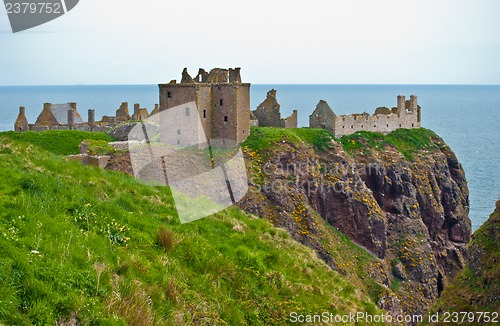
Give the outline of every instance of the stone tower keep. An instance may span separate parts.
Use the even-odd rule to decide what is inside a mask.
[[[203,69],[199,69],[198,75],[193,79],[185,68],[182,73],[181,84],[174,80],[167,84],[159,84],[160,111],[187,104],[191,102],[195,102],[206,137],[210,139],[223,139],[232,140],[240,143],[248,137],[250,132],[250,83],[241,83],[240,68],[230,69],[215,68],[208,73]],[[181,134],[179,129],[176,133]]]

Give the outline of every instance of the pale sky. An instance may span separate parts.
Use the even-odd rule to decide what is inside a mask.
[[[187,67],[193,76],[201,66],[207,70],[214,67],[242,67],[242,76],[245,82],[257,83],[340,84],[500,84],[500,0],[313,0],[309,1],[255,0],[251,1],[213,0],[166,1],[162,0],[80,0],[79,4],[63,17],[28,31],[12,34],[5,9],[0,7],[0,85],[127,84],[155,84],[179,78],[183,67]]]

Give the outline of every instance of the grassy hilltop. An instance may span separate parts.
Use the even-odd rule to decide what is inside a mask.
[[[78,143],[85,139],[110,140],[107,135],[73,131],[40,133],[0,133],[0,258],[0,324],[11,325],[33,324],[38,325],[78,322],[83,325],[283,325],[292,311],[308,313],[317,312],[347,313],[351,311],[365,311],[374,314],[379,312],[372,299],[344,276],[332,270],[309,249],[293,240],[285,230],[275,228],[267,220],[246,214],[236,206],[196,222],[183,225],[179,224],[168,187],[145,187],[124,174],[86,166],[64,160],[62,155],[78,153]],[[347,257],[357,255],[361,249],[343,237],[346,244],[343,254]]]

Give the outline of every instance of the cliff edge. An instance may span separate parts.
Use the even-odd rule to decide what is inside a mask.
[[[463,169],[453,151],[432,131],[424,129],[399,129],[387,135],[362,131],[336,140],[326,129],[294,129],[254,128],[249,138],[242,144],[248,162],[250,192],[239,205],[246,211],[268,219],[275,225],[287,229],[294,239],[312,248],[332,268],[350,277],[353,283],[360,284],[379,306],[393,314],[404,313],[425,313],[435,302],[450,280],[464,268],[467,255],[467,244],[470,238],[471,224],[468,215],[468,189]],[[361,263],[359,257],[344,257],[341,248],[342,234],[368,251],[375,259]]]

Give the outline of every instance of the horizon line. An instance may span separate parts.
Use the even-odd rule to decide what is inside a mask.
[[[500,84],[473,84],[451,83],[417,83],[413,84],[407,83],[341,83],[249,83],[252,85],[299,85],[297,86],[306,85],[316,86],[323,85],[353,86],[500,86]],[[157,83],[140,83],[138,84],[42,84],[20,85],[0,85],[0,87],[57,87],[66,86],[70,87],[79,86],[148,86],[159,85],[163,83],[155,84]]]

